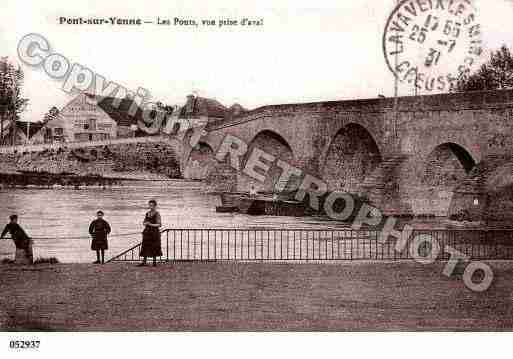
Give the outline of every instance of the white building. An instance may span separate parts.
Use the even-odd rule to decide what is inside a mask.
[[[61,110],[58,117],[48,122],[45,126],[46,130],[45,137],[51,141],[66,142],[91,141],[110,139],[117,137],[117,124],[98,104],[92,96],[83,93],[78,95]]]

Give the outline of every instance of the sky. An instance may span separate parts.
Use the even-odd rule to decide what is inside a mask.
[[[143,87],[149,90],[155,100],[172,105],[183,105],[186,96],[191,93],[216,99],[227,106],[238,103],[249,109],[269,104],[291,103],[393,96],[394,79],[385,62],[382,47],[382,38],[386,22],[395,5],[395,0],[307,1],[298,0],[250,1],[219,0],[211,3],[197,0],[134,1],[130,0],[90,1],[48,0],[44,1],[2,0],[0,7],[0,56],[8,56],[14,63],[20,63],[16,49],[21,38],[28,33],[38,33],[48,39],[53,50],[111,80],[133,90]],[[154,20],[158,17],[172,20],[176,17],[184,19],[263,19],[265,25],[250,27],[185,27],[146,25],[140,27],[59,25],[59,17],[97,17],[140,18]],[[72,97],[63,91],[61,82],[51,79],[44,71],[21,64],[25,74],[24,96],[31,102],[22,119],[37,122],[53,105],[62,108]],[[513,0],[475,0],[482,28],[485,49],[496,49],[503,44],[513,47]],[[412,95],[412,88],[402,85],[398,95]]]

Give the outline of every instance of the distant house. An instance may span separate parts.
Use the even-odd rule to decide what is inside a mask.
[[[132,105],[133,101],[127,98],[121,99],[110,97],[100,97],[86,93],[82,93],[78,95],[61,110],[56,118],[47,122],[41,130],[41,135],[45,138],[45,142],[74,142],[95,141],[118,138],[129,137],[136,135],[133,125],[136,125],[138,120],[142,119],[142,110],[136,106],[134,117],[130,113],[130,108]]]
[[[248,111],[241,106],[240,104],[235,104],[228,108],[223,105],[218,101],[214,99],[189,95],[185,105],[181,110],[179,117],[182,118],[192,118],[207,117],[209,122],[213,122],[232,117],[236,117]]]
[[[46,134],[46,138],[50,138],[52,142],[70,142],[93,141],[109,139],[117,137],[117,124],[96,102],[92,97],[86,94],[79,94],[62,109],[57,117],[49,121],[45,124]]]

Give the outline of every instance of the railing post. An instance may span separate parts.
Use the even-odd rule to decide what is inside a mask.
[[[262,262],[264,258],[263,253],[263,232],[262,230],[260,238],[261,256],[261,260]]]
[[[353,238],[354,240],[353,235],[353,230],[350,230],[350,238],[351,242],[350,251],[350,259],[353,260]]]
[[[237,231],[238,230],[234,229],[234,260],[237,260]]]
[[[301,230],[299,233],[299,260],[303,259],[302,258],[302,241]],[[295,241],[295,230],[294,232],[294,243]]]
[[[306,259],[308,262],[308,255],[310,254],[308,248],[308,241],[310,240],[309,236],[310,237],[308,234],[308,231],[306,231]]]

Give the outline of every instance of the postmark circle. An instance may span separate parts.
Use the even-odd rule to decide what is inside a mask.
[[[423,92],[438,92],[447,91],[453,88],[462,73],[468,73],[479,64],[479,58],[483,52],[481,34],[482,29],[478,19],[478,12],[472,0],[402,0],[395,8],[387,20],[383,37],[383,51],[388,68],[400,82],[409,84]]]

